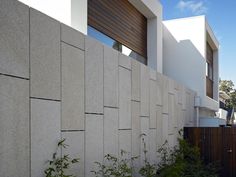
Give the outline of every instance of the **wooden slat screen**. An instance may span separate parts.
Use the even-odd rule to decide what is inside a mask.
[[[110,37],[126,46],[147,59],[147,19],[131,4],[126,0],[88,0],[88,24],[94,28]]]
[[[213,51],[210,45],[207,43],[207,61],[211,64],[213,65]]]
[[[209,77],[206,77],[206,92],[208,93],[206,93],[208,97],[213,98],[213,82],[210,78],[209,80]]]

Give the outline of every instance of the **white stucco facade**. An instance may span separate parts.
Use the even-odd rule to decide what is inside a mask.
[[[218,81],[219,77],[218,60],[218,56],[219,44],[214,35],[206,20],[205,16],[198,16],[196,17],[185,18],[166,21],[163,22],[163,44],[163,73],[168,76],[183,84],[196,91],[199,99],[199,113],[200,117],[213,117],[216,110],[217,112],[219,107],[218,98]],[[209,43],[213,50],[213,58],[214,62],[213,67],[213,99],[207,96],[206,95],[206,42]]]

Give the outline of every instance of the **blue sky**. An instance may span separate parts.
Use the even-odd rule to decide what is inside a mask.
[[[220,61],[220,66],[219,64],[220,72],[220,78],[223,79],[232,80],[236,86],[236,0],[227,0],[223,1],[217,0],[161,0],[163,7],[163,19],[166,20],[176,18],[186,17],[200,15],[206,15],[207,19],[215,34],[217,38],[220,43],[220,55],[219,53]]]

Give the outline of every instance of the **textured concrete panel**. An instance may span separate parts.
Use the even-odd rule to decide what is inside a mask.
[[[168,87],[169,91],[167,91],[171,94],[174,94],[175,86],[174,80],[173,80],[169,78],[168,79]]]
[[[168,115],[164,114],[162,116],[162,139],[163,143],[166,141],[168,141]]]
[[[118,52],[106,46],[104,46],[104,106],[117,107],[118,107]]]
[[[157,85],[156,81],[150,80],[150,100],[149,98],[150,103],[149,107],[150,109],[150,128],[156,128],[156,118],[157,118],[156,114],[156,110],[157,94]]]
[[[0,75],[0,142],[0,176],[5,177],[29,177],[30,166],[29,162],[30,158],[29,149],[29,81],[24,80]]]
[[[147,117],[141,117],[141,135],[142,135],[140,139],[141,143],[141,154],[140,156],[141,164],[144,165],[145,156],[144,151],[147,150],[148,152],[150,151],[149,140],[150,136],[149,138],[150,134],[149,136],[149,118]],[[150,156],[150,154],[148,153],[146,157],[146,158],[149,162]],[[144,143],[146,144],[146,148],[145,150],[144,147]]]
[[[60,23],[49,17],[33,9],[30,9],[30,57],[31,63],[30,61],[31,73],[31,95],[32,97],[52,99],[56,100],[60,100],[60,40]]]
[[[96,115],[86,114],[86,122],[85,141],[85,176],[88,177],[93,176],[93,173],[91,173],[91,170],[97,170],[97,168],[96,164],[93,163],[96,162],[103,162],[103,115]]]
[[[157,71],[152,69],[153,68],[149,68],[150,72],[149,70],[150,74],[150,79],[155,80],[156,82],[157,78]]]
[[[141,145],[140,137],[141,133],[141,126],[140,109],[140,102],[132,101],[132,106],[131,110],[132,114],[132,149],[131,151],[132,157],[136,157],[140,155]],[[134,164],[134,176],[136,176],[138,175],[138,171],[140,166],[140,161],[138,158],[136,161],[135,159],[133,166]]]
[[[85,58],[85,92],[86,94],[85,99],[86,97],[85,106],[85,111],[89,113],[103,113],[103,45],[99,42],[89,37],[86,37],[85,42],[85,53],[86,51]]]
[[[163,113],[168,114],[168,96],[169,86],[168,88],[169,84],[168,79],[166,76],[163,76],[162,84],[162,88],[163,102],[163,110],[162,108]]]
[[[130,70],[124,69],[126,68],[119,67],[119,129],[131,129],[131,74]]]
[[[104,110],[104,155],[108,154],[112,154],[117,156],[118,154],[118,121],[118,109],[114,108],[109,108],[105,107]]]
[[[131,83],[132,81],[131,85],[132,89],[132,100],[139,101],[140,101],[140,83],[141,79],[140,81],[141,72],[140,74],[141,70],[141,64],[136,60],[131,60],[131,64],[132,64],[131,68],[132,68],[131,74],[132,78]]]
[[[168,94],[168,106],[169,110],[168,108],[169,111],[168,116],[169,114],[168,119],[168,134],[173,134],[174,132],[174,122],[175,110],[175,106],[174,108],[175,104],[174,101],[175,101],[174,99],[174,95]]]
[[[149,144],[150,148],[149,152],[150,156],[150,163],[152,164],[156,164],[157,162],[157,138],[161,138],[159,137],[157,137],[157,130],[155,129],[150,129],[149,132],[150,137],[149,138]]]
[[[58,142],[61,138],[60,128],[61,128],[60,106],[60,102],[36,99],[31,99],[31,176],[34,177],[44,176],[44,170],[48,165],[46,162],[51,159],[54,152],[56,152]]]
[[[147,66],[143,65],[141,65],[141,116],[149,116],[149,90],[150,92],[149,87],[149,68]]]
[[[0,61],[0,73],[12,75],[27,78],[29,78],[29,8],[21,3],[17,1],[11,0],[1,0],[0,3]]]
[[[158,136],[157,141],[157,146],[159,147],[163,144],[162,133],[163,133],[162,130],[163,126],[162,122],[163,118],[162,112],[162,108],[161,106],[157,106],[156,109],[157,113],[156,111],[157,119],[157,126],[156,124],[157,130],[157,138]]]
[[[121,53],[119,53],[119,66],[126,67],[124,68],[131,69],[131,60],[133,60],[129,57]]]
[[[61,44],[62,50],[62,130],[84,130],[84,116],[85,118],[84,109],[84,51],[68,45],[64,43]]]
[[[163,101],[163,96],[162,91],[163,93],[162,89],[163,91],[162,84],[162,75],[159,73],[157,73],[157,105],[162,106],[162,101],[163,103],[162,99]]]
[[[83,34],[76,30],[66,25],[62,24],[61,25],[61,40],[64,42],[79,48],[83,50],[84,50],[85,42],[85,36]]]
[[[85,147],[84,141],[85,143],[84,136],[84,131],[74,131],[72,132],[62,132],[62,138],[64,138],[67,140],[64,142],[68,145],[69,145],[66,149],[62,149],[62,154],[66,155],[67,153],[72,158],[79,158],[79,163],[72,165],[70,169],[67,172],[70,174],[76,175],[76,177],[84,177],[84,154],[85,150],[84,145]]]
[[[131,130],[119,130],[119,155],[121,155],[121,151],[123,150],[124,151],[128,153],[123,156],[126,158],[131,158]]]

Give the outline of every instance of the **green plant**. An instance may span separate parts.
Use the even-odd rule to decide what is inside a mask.
[[[157,176],[160,177],[217,177],[217,169],[215,165],[211,164],[205,165],[202,161],[200,157],[199,149],[195,146],[191,146],[187,141],[181,138],[178,138],[178,146],[176,146],[172,149],[169,149],[167,141],[166,141],[158,151],[161,155],[161,161],[158,165]]]
[[[68,145],[65,144],[65,139],[63,139],[59,141],[57,145],[57,149],[55,153],[53,153],[52,159],[48,161],[48,167],[44,172],[46,176],[47,177],[75,177],[75,176],[70,174],[66,174],[65,170],[66,170],[70,169],[71,165],[79,162],[79,158],[77,158],[71,159],[68,154],[62,156],[60,153],[58,153],[59,150],[65,148],[63,149],[67,148]]]
[[[105,163],[103,164],[99,162],[95,162],[95,163],[98,167],[98,170],[96,171],[92,171],[96,177],[131,177],[132,175],[132,162],[138,157],[133,157],[130,159],[125,157],[128,153],[123,150],[121,150],[121,156],[122,157],[118,158],[115,156],[108,154],[104,156],[104,161]]]

